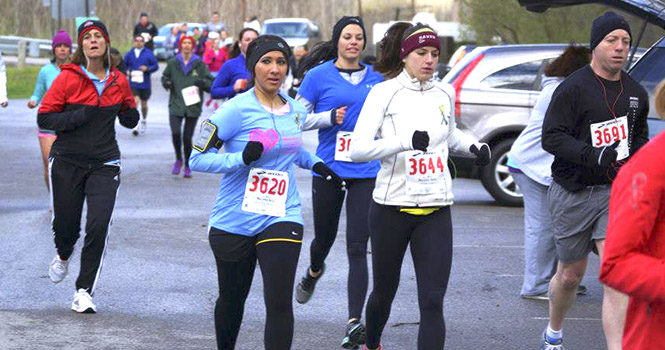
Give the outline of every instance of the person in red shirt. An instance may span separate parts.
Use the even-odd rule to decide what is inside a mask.
[[[612,187],[609,212],[609,222],[604,254],[602,260],[600,275],[601,282],[629,296],[629,305],[627,311],[622,343],[623,350],[648,350],[665,349],[665,343],[659,339],[665,332],[665,155],[662,151],[665,147],[665,133],[661,133],[643,147],[620,171]],[[665,80],[657,87],[655,101],[658,115],[665,120]]]

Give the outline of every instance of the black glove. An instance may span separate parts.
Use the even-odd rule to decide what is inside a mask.
[[[427,131],[414,131],[412,138],[412,143],[413,149],[418,150],[425,152],[427,151],[427,149],[430,140]]]
[[[326,180],[340,187],[345,190],[346,182],[342,179],[332,170],[325,164],[322,162],[318,162],[313,166],[312,170],[321,176]]]
[[[118,114],[119,121],[121,125],[125,127],[130,129],[134,128],[138,124],[139,118],[139,113],[137,109],[135,108],[130,108]]]
[[[479,150],[475,144],[470,146],[470,152],[474,154],[477,158],[476,157],[475,165],[480,166],[484,166],[489,164],[491,158],[491,154],[490,149],[488,145],[483,143]]]
[[[254,161],[259,159],[261,156],[264,148],[262,143],[258,141],[249,141],[245,147],[242,154],[243,162],[247,165]]]
[[[196,86],[201,90],[203,90],[205,87],[205,81],[203,79],[199,79],[193,84]]]
[[[165,80],[161,82],[165,90],[171,90],[173,87],[173,82],[170,80]]]
[[[602,171],[606,171],[610,167],[612,163],[616,161],[618,154],[616,149],[621,141],[616,141],[614,144],[600,148],[599,147],[600,152],[598,158],[598,165]]]

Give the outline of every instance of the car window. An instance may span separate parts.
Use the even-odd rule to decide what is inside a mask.
[[[636,64],[633,71],[631,71],[631,76],[641,84],[649,94],[651,105],[649,117],[656,118],[655,108],[653,106],[653,94],[656,87],[665,77],[665,48],[659,47],[654,47],[648,56],[645,56],[643,60]]]
[[[294,38],[308,38],[308,23],[288,22],[283,22],[281,23],[268,23],[264,25],[263,34],[267,34],[276,35],[281,37]]]
[[[537,60],[523,63],[508,67],[491,74],[481,81],[481,86],[487,88],[503,89],[526,90],[535,90],[535,82],[541,68],[543,60]]]
[[[166,26],[162,26],[158,31],[158,36],[167,36],[170,34],[172,26],[168,25],[164,25]]]

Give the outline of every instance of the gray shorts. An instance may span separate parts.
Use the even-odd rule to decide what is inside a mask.
[[[604,240],[606,235],[608,221],[609,201],[611,189],[610,185],[598,185],[585,188],[577,192],[569,192],[554,181],[548,191],[547,197],[551,216],[557,254],[560,261],[566,263],[576,262],[586,257],[590,251],[595,251],[595,240]]]

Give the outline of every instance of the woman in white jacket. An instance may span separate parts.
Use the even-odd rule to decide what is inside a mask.
[[[390,79],[374,86],[363,105],[352,139],[351,160],[364,162],[379,159],[382,166],[377,176],[369,218],[373,268],[373,288],[366,307],[367,337],[366,349],[380,349],[380,337],[389,316],[391,305],[398,287],[401,267],[406,248],[410,244],[417,277],[419,307],[421,316],[417,350],[436,350],[444,348],[445,328],[443,313],[443,300],[448,282],[452,258],[452,228],[450,206],[453,202],[451,175],[447,165],[448,148],[477,155],[476,165],[486,165],[491,157],[489,147],[457,129],[451,114],[455,94],[451,86],[437,83],[433,79],[440,48],[438,36],[430,27],[420,24],[397,23],[391,27],[380,45],[380,58],[374,68]]]

